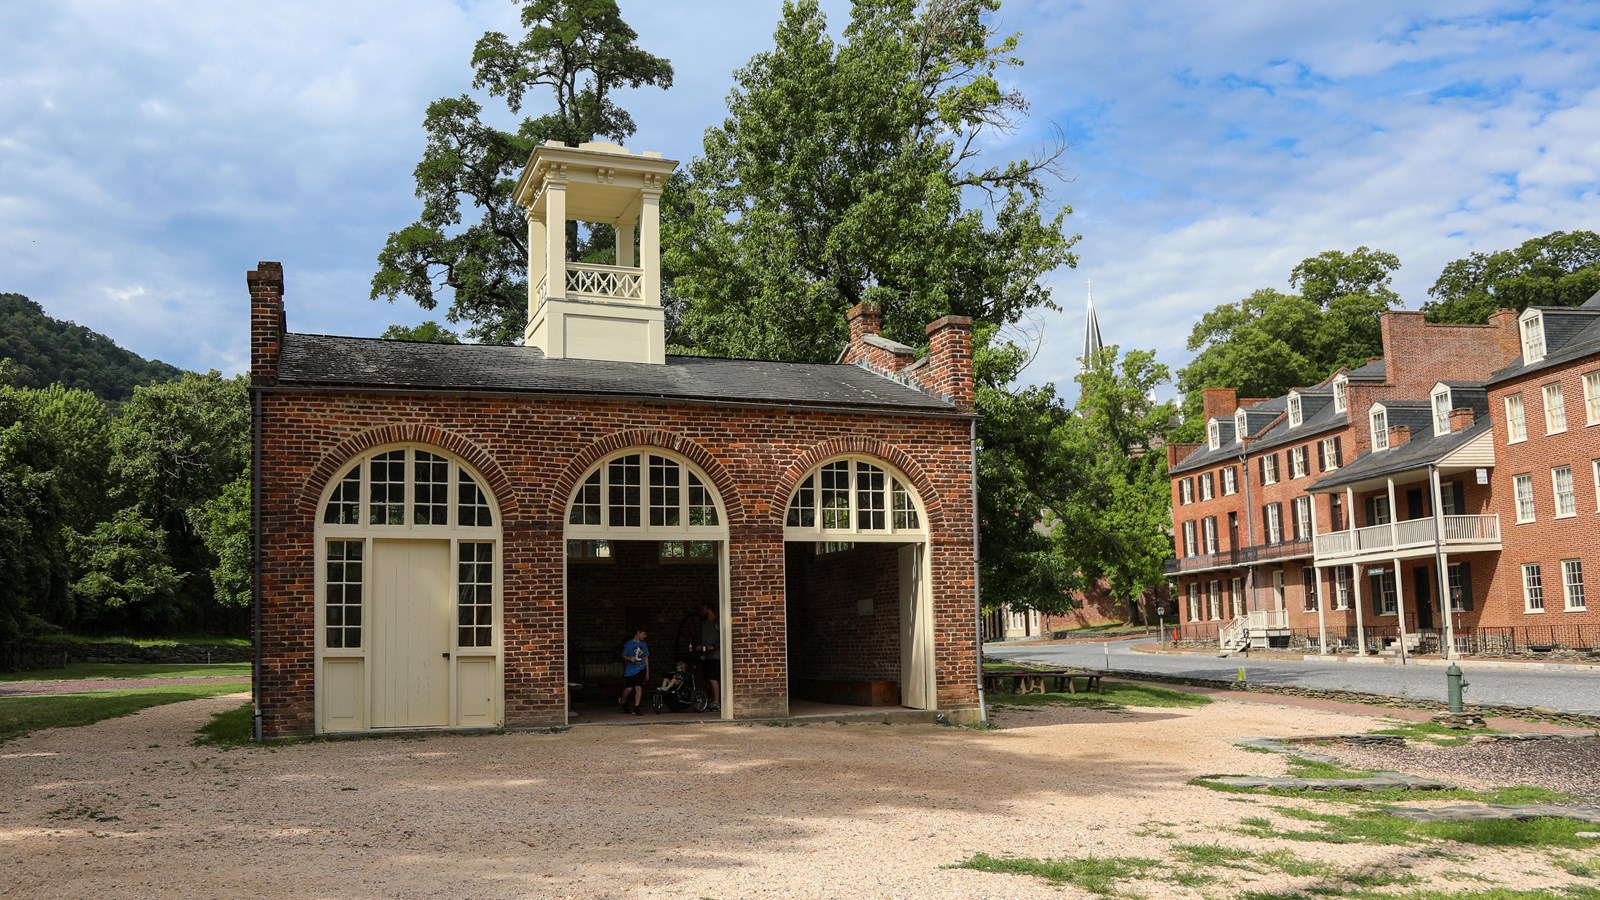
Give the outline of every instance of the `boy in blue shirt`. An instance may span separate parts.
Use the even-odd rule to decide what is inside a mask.
[[[643,716],[641,707],[643,688],[649,677],[649,647],[645,640],[647,633],[643,628],[635,630],[633,639],[624,644],[621,653],[624,663],[624,686],[621,702],[624,711],[630,711],[637,716]]]

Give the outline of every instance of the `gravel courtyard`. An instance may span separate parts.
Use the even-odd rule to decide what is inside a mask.
[[[998,730],[886,725],[670,725],[576,728],[568,732],[329,741],[221,751],[188,743],[210,713],[236,706],[241,698],[216,698],[161,707],[84,728],[47,731],[0,746],[0,897],[258,896],[685,897],[1087,897],[1087,892],[1025,876],[947,868],[979,854],[1041,858],[1134,856],[1170,862],[1172,844],[1212,844],[1257,851],[1283,848],[1287,843],[1236,834],[1239,819],[1310,801],[1244,797],[1184,784],[1203,773],[1284,774],[1284,758],[1233,748],[1236,737],[1328,734],[1378,728],[1374,718],[1225,699],[1204,708],[1113,711],[1060,707],[1008,710],[997,715]],[[1449,881],[1458,870],[1511,887],[1585,883],[1551,865],[1548,853],[1460,847],[1439,854],[1415,846],[1288,844],[1301,858],[1367,871],[1411,871],[1429,885],[1486,888]],[[1161,874],[1124,885],[1144,897],[1212,897],[1304,887],[1309,880],[1270,870],[1226,869],[1206,887],[1186,886]]]

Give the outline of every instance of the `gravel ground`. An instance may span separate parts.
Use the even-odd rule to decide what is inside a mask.
[[[1203,773],[1284,774],[1283,756],[1240,751],[1236,737],[1321,735],[1370,729],[1374,719],[1333,712],[1222,701],[1202,708],[1114,712],[1062,707],[1013,709],[999,715],[1000,730],[904,726],[815,724],[793,727],[721,724],[582,727],[558,734],[456,735],[315,742],[227,751],[191,746],[188,737],[213,712],[235,707],[242,696],[172,704],[83,728],[46,731],[0,746],[0,897],[292,896],[1079,898],[1093,895],[1033,878],[946,868],[980,853],[1029,857],[1145,857],[1171,864],[1173,843],[1219,844],[1258,852],[1287,846],[1303,858],[1371,872],[1409,871],[1435,885],[1462,871],[1512,887],[1574,883],[1539,851],[1453,847],[1445,857],[1424,848],[1287,842],[1242,836],[1230,830],[1246,815],[1287,822],[1273,809],[1309,801],[1246,797],[1186,785]],[[1179,886],[1168,867],[1119,887],[1146,897],[1215,897],[1305,887],[1316,879],[1240,869],[1208,869],[1217,882],[1197,888]]]
[[[1369,745],[1338,744],[1316,748],[1353,768],[1393,770],[1435,778],[1472,789],[1486,789],[1521,785],[1536,785],[1571,794],[1575,802],[1600,805],[1600,737],[1590,736],[1579,739],[1471,743],[1448,747],[1410,741],[1404,748]]]

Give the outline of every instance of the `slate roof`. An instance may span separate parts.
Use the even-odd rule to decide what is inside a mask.
[[[1347,380],[1362,381],[1383,382],[1386,378],[1386,367],[1384,359],[1379,358],[1347,372],[1346,376]]]
[[[856,366],[791,363],[668,355],[665,365],[574,359],[550,359],[535,347],[458,344],[454,345],[292,333],[284,335],[279,363],[279,382],[312,385],[531,393],[777,403],[811,406],[836,406],[955,413],[960,411],[954,404]]]
[[[1437,461],[1487,431],[1492,426],[1487,416],[1478,418],[1471,427],[1442,436],[1434,436],[1427,411],[1402,408],[1390,408],[1390,425],[1410,425],[1413,434],[1402,446],[1382,451],[1365,451],[1343,467],[1317,480],[1307,490],[1314,492],[1324,491],[1375,478],[1415,470]],[[1397,412],[1402,414],[1403,421],[1394,421]]]
[[[1527,374],[1551,368],[1600,352],[1600,291],[1579,307],[1537,307],[1543,316],[1546,344],[1546,356],[1537,363],[1524,364],[1521,354],[1505,368],[1493,373],[1487,385],[1491,387]]]
[[[1334,411],[1332,391],[1300,391],[1302,418],[1300,426],[1291,427],[1287,416],[1251,443],[1251,451],[1275,448],[1300,441],[1331,429],[1345,427],[1350,422],[1347,413]]]

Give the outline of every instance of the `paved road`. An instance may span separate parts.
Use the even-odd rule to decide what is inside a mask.
[[[1108,663],[1111,671],[1141,672],[1207,679],[1233,680],[1243,665],[1248,680],[1260,683],[1352,691],[1397,697],[1446,700],[1446,680],[1443,668],[1435,666],[1268,660],[1235,654],[1223,659],[1213,654],[1159,654],[1132,652],[1132,645],[1151,642],[1143,638],[1102,644],[1097,642],[1047,643],[1003,642],[986,644],[983,651],[992,657],[1055,665],[1100,668]],[[1466,697],[1468,704],[1544,707],[1588,714],[1600,714],[1600,671],[1477,668],[1468,663]]]

